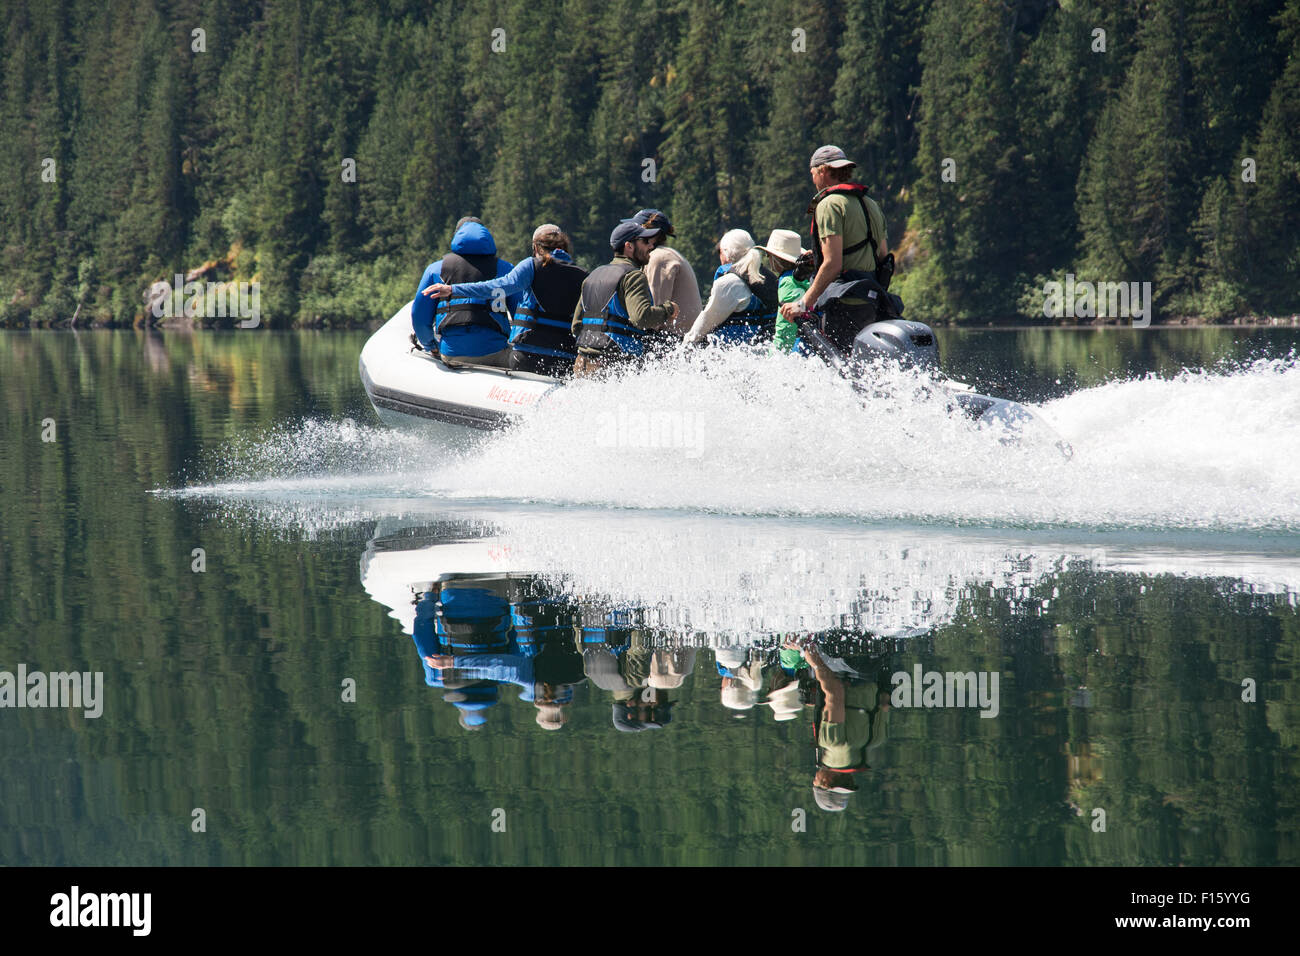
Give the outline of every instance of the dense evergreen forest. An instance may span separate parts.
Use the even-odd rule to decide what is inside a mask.
[[[1218,0],[861,0],[847,3],[788,0],[490,0],[469,4],[404,0],[137,0],[5,0],[0,25],[4,83],[0,96],[0,325],[130,323],[146,317],[144,290],[178,272],[259,282],[264,325],[347,324],[384,318],[411,296],[424,265],[441,254],[460,215],[481,215],[509,260],[524,256],[533,226],[554,220],[572,234],[582,263],[604,260],[611,225],[644,204],[670,212],[681,247],[704,279],[712,274],[714,241],[727,227],[748,227],[761,241],[774,226],[807,230],[808,156],[822,142],[842,145],[885,210],[909,316],[936,322],[1041,315],[1047,280],[1152,281],[1156,319],[1296,313],[1300,299],[1300,0],[1223,3]]]

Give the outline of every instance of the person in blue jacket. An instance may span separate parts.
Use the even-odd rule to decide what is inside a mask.
[[[532,688],[531,672],[518,677],[520,658],[514,643],[509,606],[504,595],[505,582],[494,576],[457,575],[436,583],[418,599],[412,636],[423,664],[426,685],[447,690],[442,699],[458,708],[461,726],[470,730],[484,725],[487,711],[499,700],[499,685],[507,681]]]
[[[572,315],[588,272],[573,263],[571,242],[558,226],[548,223],[537,227],[532,238],[532,255],[518,263],[507,275],[481,282],[450,284],[445,280],[426,289],[423,293],[440,299],[489,298],[500,291],[505,296],[520,296],[518,309],[512,309],[509,368],[552,376],[568,374],[576,358],[576,344],[570,328]]]
[[[458,222],[449,253],[425,269],[411,307],[413,339],[420,348],[431,352],[436,351],[447,365],[483,365],[507,367],[510,352],[508,342],[510,327],[507,311],[512,312],[518,307],[519,296],[493,294],[477,297],[452,298],[443,303],[426,293],[432,285],[481,282],[506,275],[511,271],[511,264],[498,258],[495,241],[488,229],[476,217],[465,217]]]
[[[413,637],[423,664],[426,685],[447,690],[442,699],[459,709],[461,726],[471,730],[485,725],[488,710],[497,704],[501,690],[508,684],[519,687],[518,699],[535,705],[537,724],[545,730],[559,730],[567,723],[574,685],[585,680],[581,657],[573,646],[571,621],[555,600],[525,594],[525,584],[514,578],[495,575],[448,575],[417,598]]]

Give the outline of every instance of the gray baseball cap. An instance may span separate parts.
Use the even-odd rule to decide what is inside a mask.
[[[548,223],[538,226],[535,230],[532,237],[532,241],[536,242],[545,236],[553,234],[561,234],[561,229],[555,224]]]
[[[810,170],[826,164],[833,168],[852,167],[857,165],[853,162],[848,160],[843,150],[836,146],[830,145],[825,145],[816,150],[810,159]]]
[[[839,792],[820,787],[814,785],[813,790],[815,801],[819,808],[828,812],[841,812],[847,809],[851,794]]]

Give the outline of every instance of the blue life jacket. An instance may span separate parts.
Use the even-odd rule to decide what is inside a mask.
[[[512,367],[549,374],[560,371],[562,366],[571,367],[576,357],[576,346],[571,329],[572,319],[587,272],[579,267],[560,249],[552,253],[552,260],[547,266],[535,265],[534,277],[512,318],[509,343],[512,349],[523,356],[512,356]],[[530,361],[519,361],[525,357]]]
[[[627,262],[614,262],[597,268],[590,273],[583,284],[581,294],[582,326],[577,337],[578,347],[619,355],[638,357],[644,354],[643,338],[646,332],[630,324],[629,315],[618,291],[622,279],[637,267]]]
[[[779,309],[778,277],[765,267],[760,267],[761,276],[758,282],[751,282],[738,275],[750,290],[750,298],[744,309],[732,313],[711,334],[715,341],[728,344],[748,344],[772,338]],[[715,275],[715,280],[731,270],[731,263],[720,267]]]
[[[512,605],[511,614],[517,644],[521,653],[530,656],[540,653],[545,644],[557,640],[567,640],[571,642],[573,631],[572,613],[563,603],[549,599],[532,598]]]
[[[498,332],[505,337],[509,334],[509,325],[504,311],[493,311],[490,297],[453,297],[440,304],[437,310],[434,327],[439,336],[445,335],[448,329],[464,326],[477,326]],[[462,255],[449,252],[442,260],[441,269],[442,282],[452,285],[486,281],[496,277],[498,259],[495,255]]]
[[[465,298],[440,301],[423,295],[423,289],[437,282],[451,284],[496,278],[511,271],[511,265],[497,258],[495,240],[482,223],[464,223],[452,239],[450,254],[426,267],[411,309],[413,330],[422,348],[439,351],[444,356],[475,356],[492,354],[508,347],[509,322],[505,311],[492,310],[490,298]]]
[[[614,653],[621,654],[630,646],[632,630],[638,626],[635,612],[631,609],[619,609],[608,611],[595,607],[582,607],[579,614],[578,627],[578,644],[584,648],[603,644]]]
[[[444,654],[502,653],[510,648],[512,636],[509,603],[492,589],[444,583],[438,603],[435,624],[435,635],[439,645],[447,649]]]

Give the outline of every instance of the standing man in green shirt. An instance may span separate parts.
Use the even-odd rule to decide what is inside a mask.
[[[886,679],[883,673],[872,679],[871,671],[880,663],[869,658],[855,661],[860,670],[836,670],[813,642],[786,641],[786,647],[798,647],[819,687],[814,712],[814,723],[817,754],[817,768],[813,781],[814,800],[823,811],[836,812],[846,810],[851,794],[858,791],[856,775],[871,769],[881,746],[886,742],[890,695],[884,688]],[[848,666],[845,661],[837,661],[842,668]]]
[[[822,295],[836,279],[871,276],[887,252],[886,224],[879,206],[866,194],[865,186],[849,182],[855,165],[838,146],[828,145],[817,149],[810,159],[810,174],[817,193],[811,202],[813,250],[817,270],[808,289],[799,300],[781,306],[782,315],[793,321],[801,314],[813,312]],[[826,303],[822,329],[829,339],[845,353],[850,352],[856,333],[875,319],[875,304],[868,300],[846,297]]]

